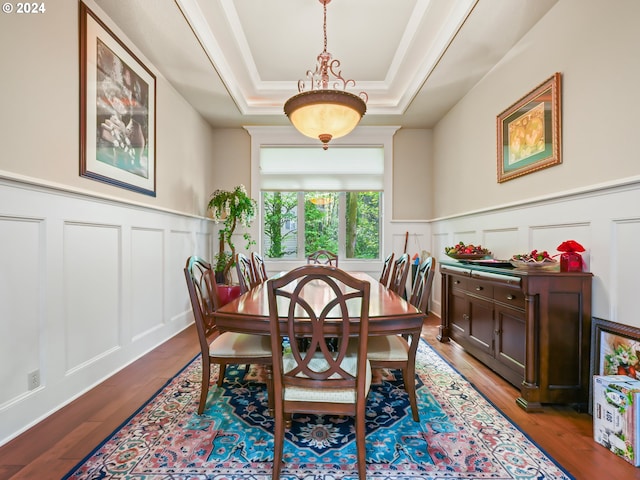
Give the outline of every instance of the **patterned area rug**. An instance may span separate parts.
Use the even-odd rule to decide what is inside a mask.
[[[378,370],[368,399],[367,414],[367,478],[389,480],[412,479],[573,479],[508,420],[422,340],[419,348],[416,368],[420,422],[413,422],[407,397],[398,371]],[[197,415],[200,379],[200,360],[198,356],[191,363],[89,456],[63,478],[67,479],[204,480],[266,480],[271,478],[273,444],[272,440],[273,422],[268,414],[266,391],[260,369],[228,368],[223,388],[212,385],[204,415]],[[297,415],[286,435],[282,480],[344,480],[357,478],[353,420],[348,417]]]

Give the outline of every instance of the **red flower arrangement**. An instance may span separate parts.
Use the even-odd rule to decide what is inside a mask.
[[[585,249],[582,245],[577,242],[573,240],[568,240],[563,242],[557,247],[558,252],[559,251],[564,252],[583,252],[586,250]]]
[[[580,244],[573,240],[568,240],[561,243],[557,248],[558,251],[563,252],[560,256],[560,270],[564,272],[582,271],[583,267],[583,260],[579,252],[584,252],[585,248]]]

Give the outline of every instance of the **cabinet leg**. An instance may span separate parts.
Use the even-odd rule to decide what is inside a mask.
[[[541,402],[529,402],[522,397],[516,398],[516,404],[529,413],[534,412],[538,412],[543,410]]]
[[[439,332],[437,336],[436,335],[436,339],[442,343],[446,343],[450,341],[448,330],[447,328],[441,325],[439,328]]]

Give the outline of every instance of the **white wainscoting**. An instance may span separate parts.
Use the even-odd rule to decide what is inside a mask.
[[[446,258],[444,248],[460,241],[482,245],[491,249],[495,258],[508,259],[512,254],[528,252],[533,249],[548,250],[551,255],[558,253],[556,247],[563,241],[570,239],[576,240],[586,248],[583,256],[587,270],[594,273],[592,309],[593,316],[640,328],[640,316],[635,296],[639,294],[636,277],[640,269],[640,257],[637,246],[640,235],[640,179],[635,177],[612,184],[599,185],[572,192],[565,192],[545,198],[535,199],[515,205],[507,205],[480,212],[474,212],[449,218],[431,220],[431,246],[439,259]],[[441,304],[440,275],[435,275],[431,310],[439,315]]]
[[[0,446],[191,324],[192,320],[182,269],[188,256],[195,254],[211,259],[217,243],[215,223],[202,218],[164,211],[46,185],[0,177],[0,370]],[[447,218],[419,221],[391,221],[385,225],[385,252],[402,253],[408,231],[407,251],[410,255],[427,251],[438,259],[444,258],[444,247],[459,241],[487,245],[498,259],[535,248],[553,251],[563,240],[575,239],[587,248],[584,257],[588,269],[594,273],[592,315],[640,328],[635,300],[638,290],[634,275],[640,269],[637,241],[640,236],[640,177],[613,184],[604,185]],[[439,273],[434,280],[431,310],[439,316],[441,290]],[[31,372],[40,371],[40,386],[30,390],[28,380]],[[344,269],[363,270],[363,264],[345,262]],[[380,272],[377,266],[367,265],[374,277]]]
[[[51,186],[0,177],[0,349],[0,446],[188,326],[193,322],[183,271],[187,257],[194,254],[211,259],[215,228],[213,222],[201,218],[135,205]],[[40,386],[29,389],[30,374],[39,371]]]

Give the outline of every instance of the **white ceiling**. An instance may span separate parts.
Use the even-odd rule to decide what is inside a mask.
[[[215,127],[239,127],[245,125],[284,125],[288,123],[282,108],[286,99],[297,93],[298,80],[303,79],[307,71],[315,69],[316,58],[323,48],[323,7],[319,0],[122,0],[95,0],[99,6],[186,100]],[[356,86],[348,89],[353,93],[367,92],[369,99],[363,125],[398,125],[407,128],[430,128],[486,74],[509,50],[558,0],[332,0],[327,7],[327,50],[341,62],[343,77],[356,80]]]

